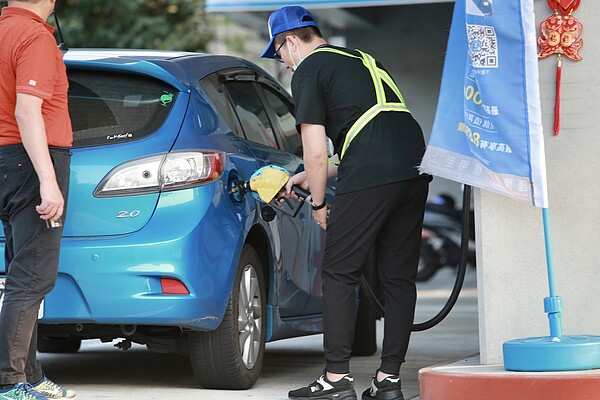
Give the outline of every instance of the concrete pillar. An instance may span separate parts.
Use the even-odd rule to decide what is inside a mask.
[[[574,15],[583,25],[583,48],[579,51],[584,60],[575,62],[563,57],[561,95],[561,130],[558,136],[552,136],[554,112],[556,56],[539,60],[539,66],[548,179],[550,226],[555,264],[556,292],[564,300],[563,331],[566,336],[584,334],[600,335],[600,299],[597,294],[600,284],[600,119],[600,2],[583,0]],[[478,254],[477,265],[481,364],[503,363],[502,343],[512,339],[549,335],[549,323],[543,308],[543,300],[548,294],[545,251],[541,210],[489,192],[475,190],[475,201]],[[534,0],[537,25],[552,14],[545,0]]]

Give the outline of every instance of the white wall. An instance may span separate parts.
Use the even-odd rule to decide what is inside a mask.
[[[600,86],[598,71],[600,54],[600,2],[583,2],[574,15],[584,26],[583,35],[584,45],[580,52],[584,60],[576,62],[563,58],[561,117],[561,133],[556,137],[552,135],[554,113],[556,56],[539,60],[539,65],[549,191],[549,215],[557,294],[562,297],[565,308],[563,315],[563,335],[600,334],[600,300],[597,295],[599,286],[600,210],[598,203],[600,188],[596,183],[600,172],[600,128],[600,102],[597,91]],[[479,302],[480,345],[482,364],[502,363],[502,342],[513,339],[549,335],[549,323],[543,308],[543,298],[548,296],[548,283],[541,211],[494,194],[476,191],[476,217],[479,249],[477,262]],[[535,0],[537,27],[541,21],[551,15],[546,0]]]

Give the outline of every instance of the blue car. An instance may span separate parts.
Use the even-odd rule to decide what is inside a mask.
[[[302,207],[295,217],[257,199],[250,193],[235,193],[236,182],[247,180],[259,168],[273,163],[293,173],[303,170],[301,140],[295,128],[294,108],[288,93],[262,69],[247,61],[232,56],[137,50],[67,50],[65,57],[70,84],[69,107],[75,136],[72,157],[71,181],[57,284],[41,305],[39,327],[39,351],[77,352],[82,339],[121,340],[125,349],[132,342],[144,344],[151,350],[177,352],[188,356],[199,385],[206,388],[247,389],[257,381],[264,356],[265,342],[321,332],[322,305],[319,267],[323,252],[325,233],[313,222],[310,207]],[[359,312],[356,354],[374,353],[374,317]],[[5,265],[0,260],[0,285]],[[5,243],[0,235],[0,252]]]

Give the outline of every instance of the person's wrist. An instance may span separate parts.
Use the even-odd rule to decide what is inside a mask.
[[[314,211],[316,211],[324,208],[327,204],[326,200],[325,198],[321,204],[316,204],[315,202],[311,202],[311,206]]]

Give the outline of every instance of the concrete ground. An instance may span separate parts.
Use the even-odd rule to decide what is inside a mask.
[[[222,399],[286,399],[288,390],[308,384],[319,376],[323,368],[322,335],[307,337],[284,340],[268,344],[261,377],[252,389],[244,391],[221,391],[200,389],[195,386],[194,378],[187,359],[173,354],[160,354],[149,352],[142,346],[135,346],[126,352],[117,349],[111,344],[92,341],[85,342],[77,354],[41,354],[40,358],[49,377],[56,382],[77,391],[79,400],[105,399],[201,399],[205,400]],[[469,269],[463,291],[456,306],[447,318],[437,326],[427,331],[413,333],[406,362],[401,371],[403,390],[406,400],[419,398],[418,371],[422,368],[468,357],[478,351],[477,302],[475,284],[475,270]],[[428,282],[419,284],[419,295],[416,322],[422,322],[430,318],[440,310],[448,297],[454,278],[454,269],[446,268]],[[351,366],[358,395],[369,385],[372,374],[379,365],[379,352],[373,356],[353,358]],[[378,331],[381,336],[382,326],[378,326]]]

